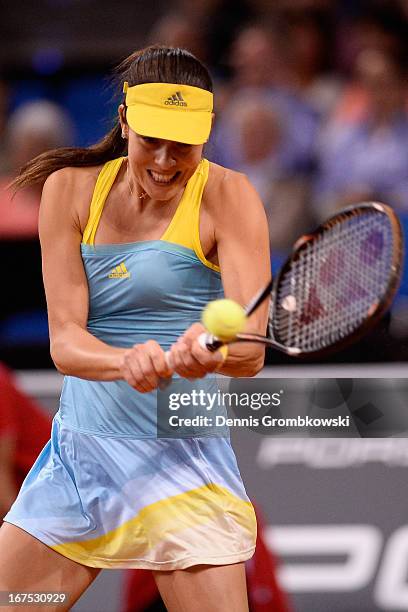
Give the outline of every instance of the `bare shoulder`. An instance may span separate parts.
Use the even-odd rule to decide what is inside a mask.
[[[79,229],[83,230],[89,215],[89,207],[96,181],[102,166],[94,166],[81,168],[75,167],[64,167],[50,174],[44,184],[41,202],[41,210],[40,215],[52,216],[56,214],[61,218],[67,215],[72,219],[76,220]]]
[[[209,213],[217,218],[233,214],[235,218],[242,219],[249,216],[258,215],[264,216],[264,207],[258,194],[253,186],[245,174],[226,168],[211,162],[210,167],[208,181],[203,196],[203,202]]]
[[[209,174],[207,186],[209,190],[215,190],[232,188],[245,182],[249,182],[247,178],[244,174],[222,166],[213,162],[209,162]]]
[[[59,195],[63,195],[68,192],[71,195],[72,190],[90,188],[95,184],[98,173],[100,172],[101,166],[94,166],[90,167],[64,167],[50,174],[44,184],[44,190],[57,191]]]

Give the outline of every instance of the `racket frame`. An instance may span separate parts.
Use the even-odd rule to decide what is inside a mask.
[[[275,344],[272,345],[289,355],[294,355],[304,357],[320,357],[334,352],[351,344],[367,333],[381,318],[389,308],[394,298],[400,282],[402,269],[403,251],[404,253],[402,229],[398,217],[390,206],[379,202],[365,202],[350,206],[340,211],[326,220],[314,231],[299,238],[294,244],[292,252],[283,265],[276,278],[273,286],[268,330]],[[371,305],[367,313],[367,317],[355,331],[326,347],[312,351],[303,351],[296,347],[288,347],[279,342],[273,328],[273,321],[277,306],[278,287],[281,279],[293,262],[299,258],[309,242],[315,240],[327,230],[334,227],[343,220],[358,215],[359,211],[372,210],[377,210],[386,215],[391,225],[394,246],[391,265],[391,273],[386,290],[382,299]]]

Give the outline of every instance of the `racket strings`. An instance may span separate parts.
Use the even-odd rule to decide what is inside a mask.
[[[357,217],[357,222],[348,224],[337,228],[337,248],[334,253],[340,253],[340,257],[331,258],[335,274],[336,282],[332,283],[333,291],[327,291],[327,286],[320,274],[321,285],[320,289],[322,302],[327,304],[327,310],[331,315],[331,328],[333,341],[342,336],[349,333],[364,320],[371,305],[384,292],[384,284],[388,277],[380,273],[377,279],[375,272],[380,272],[382,257],[378,257],[378,253],[370,254],[365,251],[363,246],[371,247],[370,236],[377,236],[377,228],[371,228],[373,218],[369,217],[364,228],[368,240],[358,242],[363,237],[361,233],[361,218]],[[319,319],[313,325],[315,332],[319,332]],[[372,266],[372,262],[377,262],[376,266]],[[344,236],[344,229],[349,233]],[[384,280],[378,284],[379,278]]]
[[[334,258],[334,271],[336,282],[332,283],[333,291],[328,291],[326,282],[321,282],[322,301],[327,304],[327,311],[331,313],[333,341],[339,336],[350,333],[364,320],[371,305],[383,292],[388,277],[380,273],[377,279],[376,270],[380,272],[381,264],[384,260],[376,254],[370,256],[361,245],[370,249],[371,244],[370,237],[377,234],[377,228],[371,228],[373,217],[367,218],[367,225],[363,226],[367,239],[359,243],[361,237],[362,221],[361,217],[356,217],[354,224],[352,218],[348,224],[336,228],[337,248],[335,252],[341,255]],[[317,320],[314,326],[318,332],[319,321]],[[372,266],[372,262],[376,262],[377,266]],[[324,276],[318,280],[325,281]],[[379,278],[383,281],[378,283]],[[344,231],[348,232],[345,236]]]
[[[303,246],[280,279],[271,326],[272,335],[286,347],[296,347],[305,352],[312,352],[333,344],[352,333],[366,319],[370,309],[377,304],[386,291],[393,262],[393,233],[391,223],[385,214],[375,211],[363,214],[345,215],[341,222],[334,225]]]

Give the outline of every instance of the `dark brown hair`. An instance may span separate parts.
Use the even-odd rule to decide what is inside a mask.
[[[121,62],[115,71],[115,81],[120,91],[125,80],[132,86],[139,84],[158,82],[183,84],[198,87],[212,92],[213,88],[211,78],[207,69],[196,57],[184,49],[167,47],[158,45],[153,45],[135,52]],[[127,141],[121,137],[121,127],[117,117],[114,128],[99,142],[87,148],[69,147],[47,151],[34,158],[25,165],[11,185],[15,190],[38,183],[43,184],[48,176],[56,170],[69,166],[81,167],[98,165],[126,154],[127,150]]]

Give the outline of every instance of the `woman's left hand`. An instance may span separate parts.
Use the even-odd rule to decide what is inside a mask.
[[[207,331],[201,323],[195,323],[189,328],[185,332],[170,349],[168,357],[171,367],[176,373],[185,378],[193,379],[198,378],[203,378],[207,373],[212,372],[220,368],[224,360],[220,351],[211,352],[206,349],[201,347],[198,341],[198,337]]]

